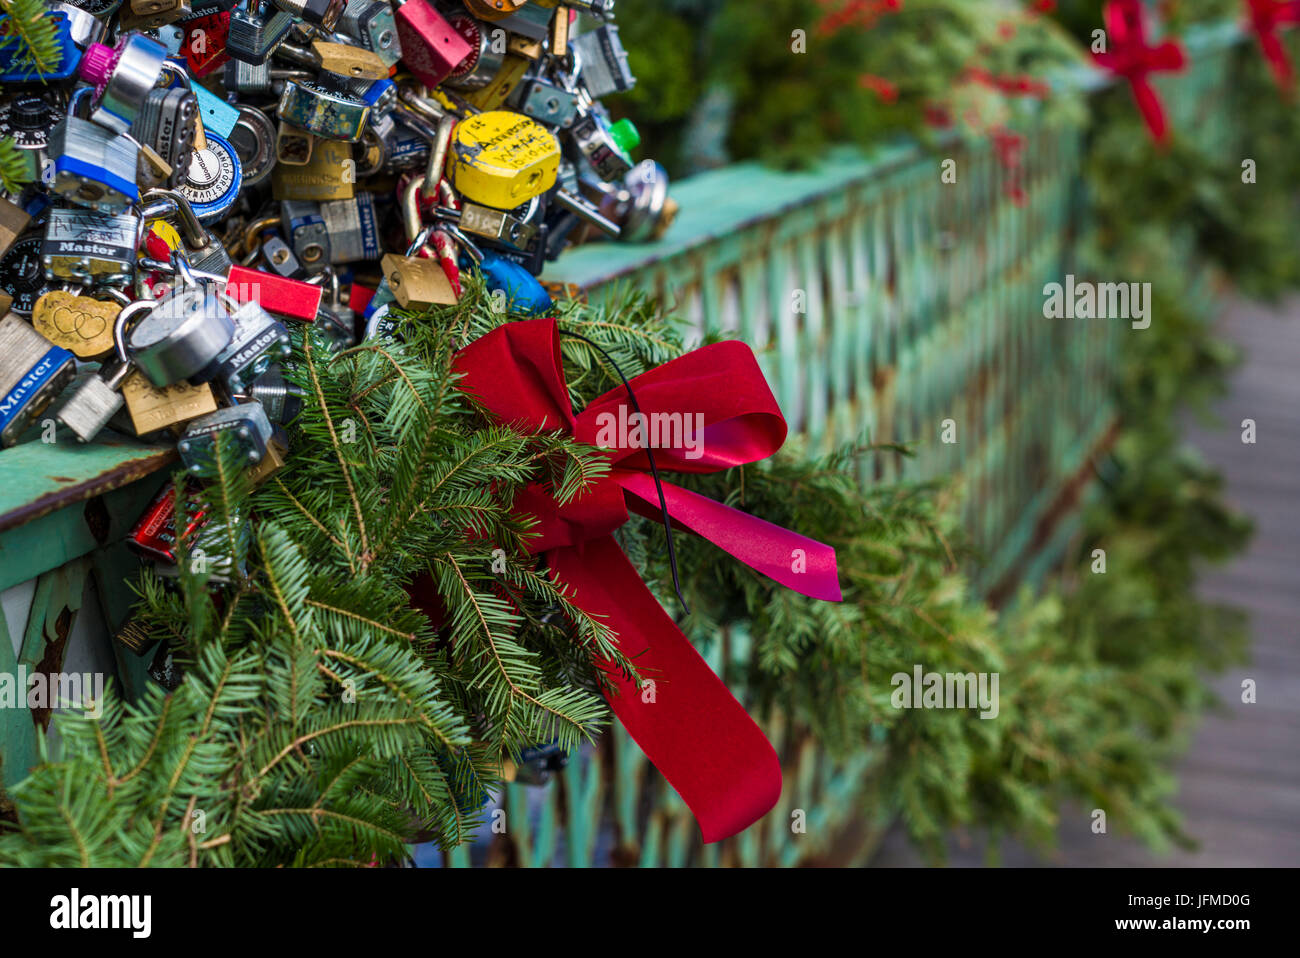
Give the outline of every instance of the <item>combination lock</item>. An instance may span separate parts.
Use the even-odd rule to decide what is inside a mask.
[[[0,288],[12,298],[11,310],[21,315],[30,316],[38,299],[52,288],[46,278],[42,258],[43,228],[37,231],[28,233],[16,240],[5,255],[0,260]]]
[[[229,142],[213,133],[207,132],[205,147],[193,151],[187,173],[187,183],[178,190],[189,202],[195,214],[201,222],[210,223],[221,219],[233,205],[242,187],[242,165],[237,152]]]
[[[18,148],[31,151],[47,149],[51,130],[63,117],[64,111],[48,98],[35,94],[23,94],[0,106],[0,139],[11,139]]]

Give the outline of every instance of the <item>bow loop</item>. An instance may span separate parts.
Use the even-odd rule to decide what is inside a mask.
[[[1107,36],[1107,52],[1093,54],[1097,64],[1129,82],[1140,112],[1153,138],[1163,144],[1169,131],[1163,106],[1148,76],[1157,71],[1177,71],[1185,68],[1186,60],[1182,47],[1172,41],[1165,41],[1155,46],[1148,45],[1145,26],[1145,11],[1141,0],[1108,0],[1103,13]]]

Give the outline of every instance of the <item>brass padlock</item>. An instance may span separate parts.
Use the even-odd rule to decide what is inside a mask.
[[[30,216],[20,207],[8,199],[0,199],[0,257],[4,254],[27,227],[30,221]]]
[[[281,441],[282,431],[279,435],[274,435],[267,443],[266,452],[262,460],[248,469],[248,476],[255,488],[285,465],[288,451],[288,447]]]
[[[192,16],[192,8],[188,0],[131,0],[118,14],[118,23],[123,30],[151,30]]]
[[[272,194],[278,200],[327,200],[350,199],[354,196],[355,180],[351,144],[343,141],[320,139],[315,142],[309,161],[305,165],[291,166],[277,163],[272,172]]]
[[[123,383],[121,389],[135,433],[141,436],[217,411],[218,406],[210,384],[191,385],[184,380],[162,388],[154,387],[139,371],[130,373]]]
[[[307,165],[310,161],[315,149],[316,137],[307,131],[289,125],[281,121],[278,128],[275,144],[276,162],[276,171],[282,166],[295,166],[299,167]]]
[[[548,39],[549,53],[556,58],[563,58],[567,56],[569,45],[570,22],[569,11],[568,7],[560,6],[552,20],[550,34]]]
[[[422,309],[432,305],[454,305],[458,300],[448,278],[437,260],[388,254],[382,258],[381,265],[391,291],[401,307],[411,309]]]
[[[312,42],[311,48],[318,61],[318,66],[321,70],[341,76],[357,79],[386,79],[389,75],[388,66],[380,56],[372,51],[359,46],[318,40]]]
[[[464,0],[466,7],[470,13],[482,20],[493,21],[502,19],[516,13],[525,6],[528,0]]]
[[[33,306],[32,321],[34,328],[52,342],[68,350],[80,359],[89,361],[103,359],[114,350],[113,327],[122,307],[114,302],[97,300],[65,290],[51,290],[40,297]]]

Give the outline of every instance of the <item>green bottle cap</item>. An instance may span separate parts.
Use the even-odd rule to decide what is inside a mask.
[[[610,125],[609,134],[617,146],[624,152],[630,154],[639,144],[641,140],[639,133],[630,119],[623,118]]]

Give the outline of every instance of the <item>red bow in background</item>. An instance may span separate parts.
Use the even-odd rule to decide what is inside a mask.
[[[1183,51],[1175,42],[1166,41],[1154,47],[1147,45],[1143,5],[1141,0],[1108,0],[1103,15],[1107,38],[1107,52],[1092,55],[1099,65],[1129,82],[1139,109],[1154,139],[1158,142],[1164,142],[1169,132],[1164,110],[1159,97],[1148,77],[1154,71],[1180,71],[1186,63]]]
[[[693,811],[707,843],[730,837],[763,816],[780,797],[781,773],[777,755],[760,730],[655,599],[611,535],[634,512],[660,518],[659,497],[644,448],[607,449],[613,468],[577,499],[562,507],[541,484],[528,487],[516,498],[515,508],[538,519],[529,551],[544,555],[553,576],[586,612],[603,616],[618,636],[620,648],[656,686],[654,701],[643,701],[640,687],[611,668],[609,705],[636,742]],[[656,414],[675,414],[704,426],[695,443],[653,449],[657,469],[704,474],[763,459],[778,451],[788,427],[748,345],[730,340],[701,348],[630,380],[639,410],[652,422]],[[461,385],[496,421],[527,431],[562,431],[591,446],[608,423],[628,420],[628,392],[620,386],[596,399],[578,416],[573,415],[562,367],[557,324],[550,318],[507,323],[460,351],[455,364]],[[664,501],[673,523],[704,537],[759,572],[805,595],[834,602],[841,599],[833,548],[664,481]]]
[[[1278,85],[1282,90],[1291,91],[1294,81],[1294,72],[1291,61],[1283,44],[1277,34],[1282,26],[1300,24],[1300,0],[1246,0],[1249,24],[1257,39]]]

